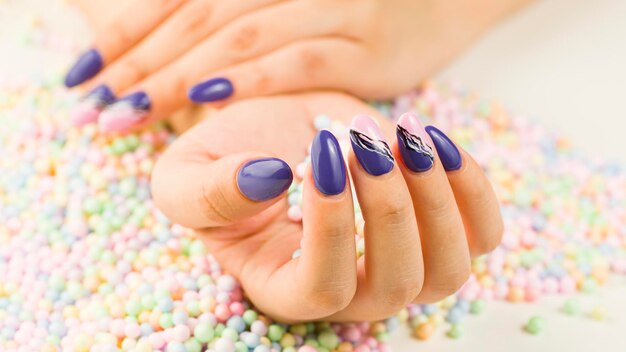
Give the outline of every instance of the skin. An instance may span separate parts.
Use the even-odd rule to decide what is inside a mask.
[[[446,173],[436,155],[432,170],[417,174],[407,169],[399,152],[393,125],[374,110],[357,99],[339,93],[311,93],[244,100],[215,111],[206,119],[182,135],[162,156],[155,167],[152,182],[154,200],[161,210],[175,222],[193,228],[226,270],[238,278],[250,300],[261,310],[280,321],[289,322],[317,320],[336,321],[378,320],[388,317],[411,302],[434,302],[456,291],[466,280],[470,272],[470,257],[489,252],[500,242],[503,229],[498,203],[491,186],[480,168],[466,152],[462,151],[463,166],[459,170]],[[355,112],[367,114],[378,121],[396,159],[393,171],[381,176],[373,176],[366,173],[351,150],[346,161],[365,220],[366,255],[356,260],[354,238],[355,228],[351,189],[349,183],[340,195],[324,196],[314,185],[310,167],[304,176],[303,223],[288,221],[286,193],[269,201],[255,202],[248,199],[237,188],[236,173],[242,165],[253,159],[271,156],[283,159],[293,168],[304,158],[314,134],[313,118],[322,112],[348,122]],[[292,260],[291,255],[302,243],[302,256]]]
[[[441,68],[489,28],[530,0],[464,0],[460,1],[404,0],[302,0],[298,1],[276,0],[223,1],[213,0],[164,0],[156,3],[152,0],[134,0],[123,5],[97,1],[75,0],[95,22],[96,36],[93,46],[103,54],[105,68],[99,75],[85,84],[86,88],[106,82],[119,97],[141,90],[150,96],[152,103],[151,117],[144,124],[167,117],[172,113],[190,105],[186,92],[196,84],[212,77],[225,77],[233,82],[235,93],[230,98],[211,104],[219,106],[246,98],[319,89],[341,90],[362,98],[388,98],[406,91]]]

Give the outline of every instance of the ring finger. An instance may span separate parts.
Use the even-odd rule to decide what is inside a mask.
[[[469,276],[470,268],[470,253],[461,215],[456,203],[455,197],[445,172],[452,167],[450,159],[444,157],[416,117],[411,114],[405,114],[399,119],[396,132],[398,141],[395,153],[402,161],[401,168],[410,192],[420,233],[424,260],[424,286],[417,299],[418,302],[433,302],[446,297],[459,289]],[[455,159],[454,163],[461,162]]]

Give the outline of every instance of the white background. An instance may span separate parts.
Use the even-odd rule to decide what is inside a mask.
[[[538,3],[496,28],[440,75],[440,79],[453,79],[485,96],[496,99],[571,138],[573,142],[595,158],[626,162],[626,140],[623,135],[626,122],[626,0],[547,0]],[[581,296],[586,312],[599,303],[609,308],[609,318],[603,322],[596,322],[587,317],[568,317],[558,311],[564,300],[561,296],[545,299],[537,304],[523,304],[491,303],[483,316],[464,319],[465,335],[461,340],[453,341],[438,335],[425,343],[412,340],[404,327],[394,335],[391,342],[396,351],[536,351],[626,351],[626,286],[620,277],[608,288],[593,296]],[[75,13],[60,10],[58,2],[49,0],[0,0],[0,81],[23,77],[25,73],[41,71],[43,67],[59,67],[65,63],[62,58],[52,55],[38,55],[21,45],[21,28],[28,27],[34,17],[43,16],[60,33],[81,38],[82,43],[88,43],[88,31]],[[546,331],[540,336],[530,336],[521,331],[523,323],[532,315],[542,315],[547,321]]]

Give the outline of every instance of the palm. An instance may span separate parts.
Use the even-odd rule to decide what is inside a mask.
[[[193,138],[201,152],[215,158],[244,151],[261,151],[280,158],[289,163],[292,169],[305,158],[309,144],[316,132],[313,126],[313,119],[318,115],[324,113],[336,119],[350,119],[354,114],[363,113],[378,116],[374,110],[362,102],[341,94],[310,94],[304,95],[257,99],[234,104],[216,113],[191,131],[189,137]],[[302,224],[290,221],[287,217],[287,201],[282,200],[255,216],[226,227],[203,229],[198,231],[211,251],[227,271],[238,277],[250,297],[260,294],[267,285],[271,284],[272,276],[284,268],[297,248],[302,237]],[[381,119],[381,125],[387,134],[393,130],[391,124]]]

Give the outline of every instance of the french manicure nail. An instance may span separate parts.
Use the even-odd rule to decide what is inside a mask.
[[[193,86],[188,93],[188,97],[194,102],[202,103],[203,102],[212,102],[222,100],[230,97],[233,93],[234,89],[231,81],[225,78],[213,78]]]
[[[293,175],[291,170],[287,163],[280,159],[276,158],[262,158],[250,161],[240,168],[237,177],[237,182],[239,190],[249,199],[255,201],[263,201],[275,198],[288,189],[291,184],[293,179]]]
[[[440,130],[433,126],[427,126],[426,131],[430,136],[434,144],[440,159],[446,171],[452,171],[460,169],[462,165],[462,159],[459,151],[454,143]]]
[[[103,60],[98,50],[94,49],[90,49],[81,55],[66,75],[65,82],[66,87],[70,88],[78,85],[95,76],[103,67]]]
[[[432,168],[434,161],[434,153],[431,141],[418,118],[414,114],[406,113],[401,116],[398,122],[396,130],[400,153],[406,166],[411,170],[415,172],[423,172]]]
[[[311,158],[313,178],[317,189],[325,195],[337,195],[344,191],[346,184],[346,169],[341,150],[338,141],[332,133],[326,130],[321,130],[314,138],[311,149]]]
[[[394,159],[389,146],[386,142],[377,124],[369,117],[363,115],[359,115],[354,117],[350,131],[350,136],[351,144],[357,158],[364,169],[370,174],[376,176],[382,175],[392,171],[394,164]]]
[[[147,118],[151,105],[149,97],[145,92],[139,91],[126,96],[116,101],[105,109],[99,116],[99,127],[103,132],[124,131],[142,122]]]
[[[116,97],[109,87],[105,85],[100,85],[95,88],[83,96],[72,110],[72,121],[75,126],[80,126],[97,121],[100,112],[107,106],[115,101]]]

